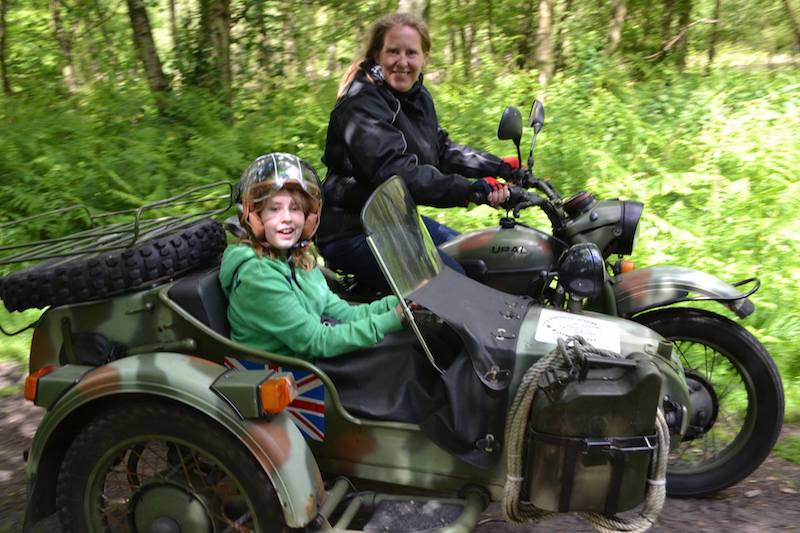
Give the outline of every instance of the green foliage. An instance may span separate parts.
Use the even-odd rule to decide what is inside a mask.
[[[0,345],[0,361],[13,361],[19,364],[22,368],[27,368],[27,360],[30,347],[32,329],[28,329],[16,335],[12,336],[3,336]],[[42,311],[37,310],[31,310],[20,313],[10,313],[6,311],[5,307],[0,306],[0,327],[6,332],[11,333],[15,333],[25,328],[37,320]]]
[[[774,453],[779,456],[787,460],[800,465],[800,435],[788,435],[781,440],[774,448]]]

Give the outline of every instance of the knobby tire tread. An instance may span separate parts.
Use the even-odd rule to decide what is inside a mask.
[[[70,261],[53,265],[52,261],[32,266],[10,274],[0,279],[0,297],[9,311],[22,311],[28,309],[79,303],[115,295],[163,279],[168,279],[187,271],[211,265],[218,260],[226,245],[225,233],[221,223],[211,219],[205,219],[167,236],[143,241],[130,248],[87,257],[80,256]]]

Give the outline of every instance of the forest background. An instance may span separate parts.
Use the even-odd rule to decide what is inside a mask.
[[[283,151],[300,154],[325,174],[321,160],[327,124],[340,77],[362,45],[371,21],[396,9],[416,11],[430,22],[433,45],[425,80],[437,104],[440,121],[454,140],[504,154],[514,153],[512,144],[495,139],[496,122],[506,104],[527,110],[533,97],[545,100],[547,119],[536,150],[536,173],[553,181],[564,194],[587,188],[599,197],[625,197],[646,204],[634,259],[638,265],[671,264],[697,268],[729,281],[760,276],[762,289],[752,297],[757,311],[742,323],[764,343],[779,365],[787,395],[787,420],[800,419],[800,306],[796,289],[800,281],[799,149],[800,145],[800,4],[795,0],[423,0],[302,1],[244,0],[0,0],[0,223],[81,202],[100,212],[130,208],[218,180],[235,181],[249,162],[262,152]],[[35,220],[18,229],[0,228],[0,246],[63,234],[79,229],[78,219]],[[500,213],[485,207],[423,211],[462,231],[495,225]],[[0,340],[0,360],[25,362],[30,335],[26,333]],[[0,326],[11,331],[35,319],[36,313],[0,313]],[[529,210],[522,220],[547,230],[542,214]],[[729,315],[718,303],[708,306]]]

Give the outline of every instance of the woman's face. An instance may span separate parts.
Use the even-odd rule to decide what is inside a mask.
[[[394,26],[387,31],[384,39],[383,46],[376,59],[377,63],[381,66],[387,82],[392,89],[398,92],[408,92],[418,78],[421,70],[427,61],[427,54],[423,53],[421,36],[414,27],[404,26]]]
[[[265,240],[274,250],[287,251],[300,239],[306,218],[302,208],[289,192],[281,190],[266,200],[264,206],[259,214],[265,229]]]

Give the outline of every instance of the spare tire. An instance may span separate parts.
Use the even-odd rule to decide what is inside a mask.
[[[167,235],[144,240],[127,249],[92,255],[82,255],[64,260],[52,261],[32,266],[5,276],[0,281],[0,297],[8,311],[21,311],[27,309],[78,303],[106,297],[170,278],[187,271],[216,263],[226,246],[226,237],[221,224],[215,220],[205,219]]]

